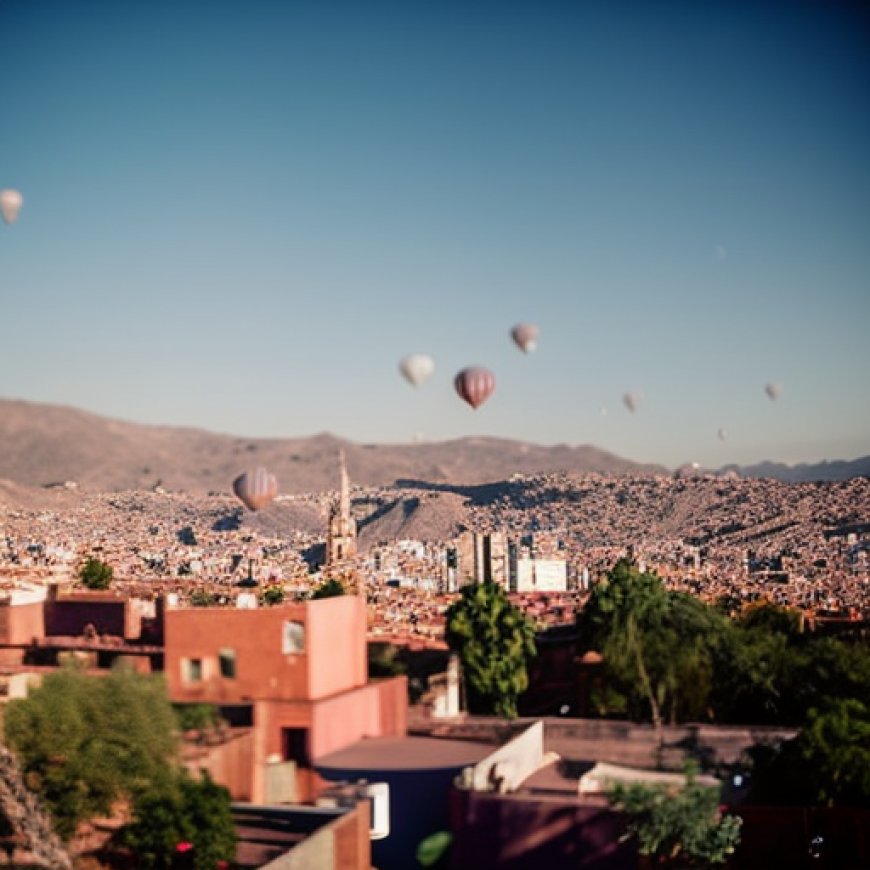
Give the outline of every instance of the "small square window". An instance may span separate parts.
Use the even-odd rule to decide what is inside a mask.
[[[235,649],[229,648],[222,648],[219,652],[219,666],[221,678],[236,678],[236,653]]]
[[[203,677],[202,670],[202,659],[182,659],[182,674],[184,682],[201,682]]]

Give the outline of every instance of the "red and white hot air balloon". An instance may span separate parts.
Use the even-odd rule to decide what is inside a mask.
[[[267,506],[274,499],[278,492],[278,486],[276,478],[263,467],[258,467],[254,470],[244,473],[235,479],[232,485],[234,493],[250,510],[255,511]]]
[[[511,335],[514,341],[521,350],[526,353],[531,353],[536,349],[539,332],[539,326],[529,323],[521,323],[513,327],[511,331]]]
[[[483,367],[473,366],[464,369],[457,374],[454,380],[454,385],[458,395],[475,410],[491,396],[495,388],[495,378],[492,372]]]
[[[2,213],[3,220],[8,224],[13,224],[17,219],[20,210],[23,204],[23,195],[17,190],[9,188],[0,190],[0,213]]]

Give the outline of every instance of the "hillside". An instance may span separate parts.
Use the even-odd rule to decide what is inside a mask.
[[[516,473],[571,472],[597,472],[609,474],[667,473],[663,467],[637,464],[588,445],[572,447],[567,445],[544,446],[493,438],[469,438],[437,443],[370,445],[351,442],[326,434],[290,439],[264,439],[233,437],[194,429],[151,426],[113,420],[71,408],[0,399],[0,478],[36,487],[74,480],[83,489],[109,491],[152,488],[159,483],[163,488],[198,493],[229,490],[232,479],[247,468],[262,464],[277,475],[282,493],[317,492],[337,487],[337,453],[344,449],[350,476],[356,485],[381,486],[398,480],[472,484],[503,480]]]

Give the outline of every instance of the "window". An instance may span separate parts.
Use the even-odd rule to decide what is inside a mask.
[[[300,653],[304,652],[305,638],[305,630],[303,622],[289,621],[283,622],[282,651],[284,655]]]
[[[203,678],[203,674],[202,659],[182,659],[182,677],[184,682],[200,682]]]
[[[221,648],[219,652],[219,664],[220,676],[224,678],[236,678],[236,653],[235,649],[229,648]]]

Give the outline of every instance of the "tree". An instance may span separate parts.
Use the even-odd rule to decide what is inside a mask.
[[[140,793],[133,804],[133,820],[123,833],[123,842],[135,855],[138,867],[148,870],[168,870],[175,866],[179,853],[188,853],[192,858],[192,870],[213,870],[221,862],[229,862],[234,857],[236,838],[231,812],[230,794],[226,789],[214,783],[205,772],[198,781],[182,771],[177,771],[155,782],[151,788]]]
[[[784,742],[778,747],[759,747],[750,752],[754,759],[752,801],[804,805],[842,806],[870,808],[870,708],[856,699],[839,699],[823,710],[810,709],[807,726],[793,739]]]
[[[116,799],[130,798],[166,772],[175,750],[175,720],[162,680],[121,669],[103,677],[89,677],[73,666],[48,675],[39,688],[32,690],[26,699],[10,701],[4,712],[5,739],[18,755],[28,784],[44,798],[60,836],[68,838],[81,820],[110,812]]]
[[[218,600],[217,595],[205,589],[196,589],[189,595],[189,602],[192,607],[210,607],[216,605]]]
[[[310,598],[313,600],[339,596],[346,594],[346,591],[342,583],[338,580],[333,578],[329,578],[312,591]]]
[[[275,605],[283,603],[285,596],[283,589],[277,585],[269,585],[264,591],[262,595],[263,603],[267,605]]]
[[[620,560],[610,572],[606,580],[596,586],[578,621],[584,647],[602,652],[611,690],[623,695],[629,715],[636,718],[650,717],[659,735],[666,717],[672,722],[706,715],[713,678],[713,651],[726,624],[726,616],[689,595],[667,592],[657,575],[641,572],[628,560]]]
[[[722,813],[719,806],[720,788],[703,786],[696,782],[694,768],[688,768],[686,785],[677,790],[661,785],[631,784],[617,784],[608,795],[611,805],[628,815],[628,833],[637,839],[639,854],[652,857],[657,866],[686,867],[724,864],[739,842],[741,821],[739,817]]]
[[[195,703],[197,704],[174,704],[173,709],[179,730],[183,732],[192,731],[206,731],[216,728],[222,720],[218,710],[213,704]]]
[[[104,590],[109,588],[113,578],[113,568],[109,565],[91,556],[79,570],[79,579],[86,588],[93,590]]]
[[[528,686],[527,662],[535,655],[534,623],[510,602],[503,588],[491,582],[464,586],[461,598],[447,609],[445,639],[449,647],[459,654],[463,669],[469,710],[476,713],[513,717],[517,715],[517,698]]]
[[[769,631],[784,634],[791,639],[803,632],[803,617],[801,612],[795,609],[777,605],[766,601],[760,601],[747,606],[740,614],[740,625],[745,628],[764,628]]]

